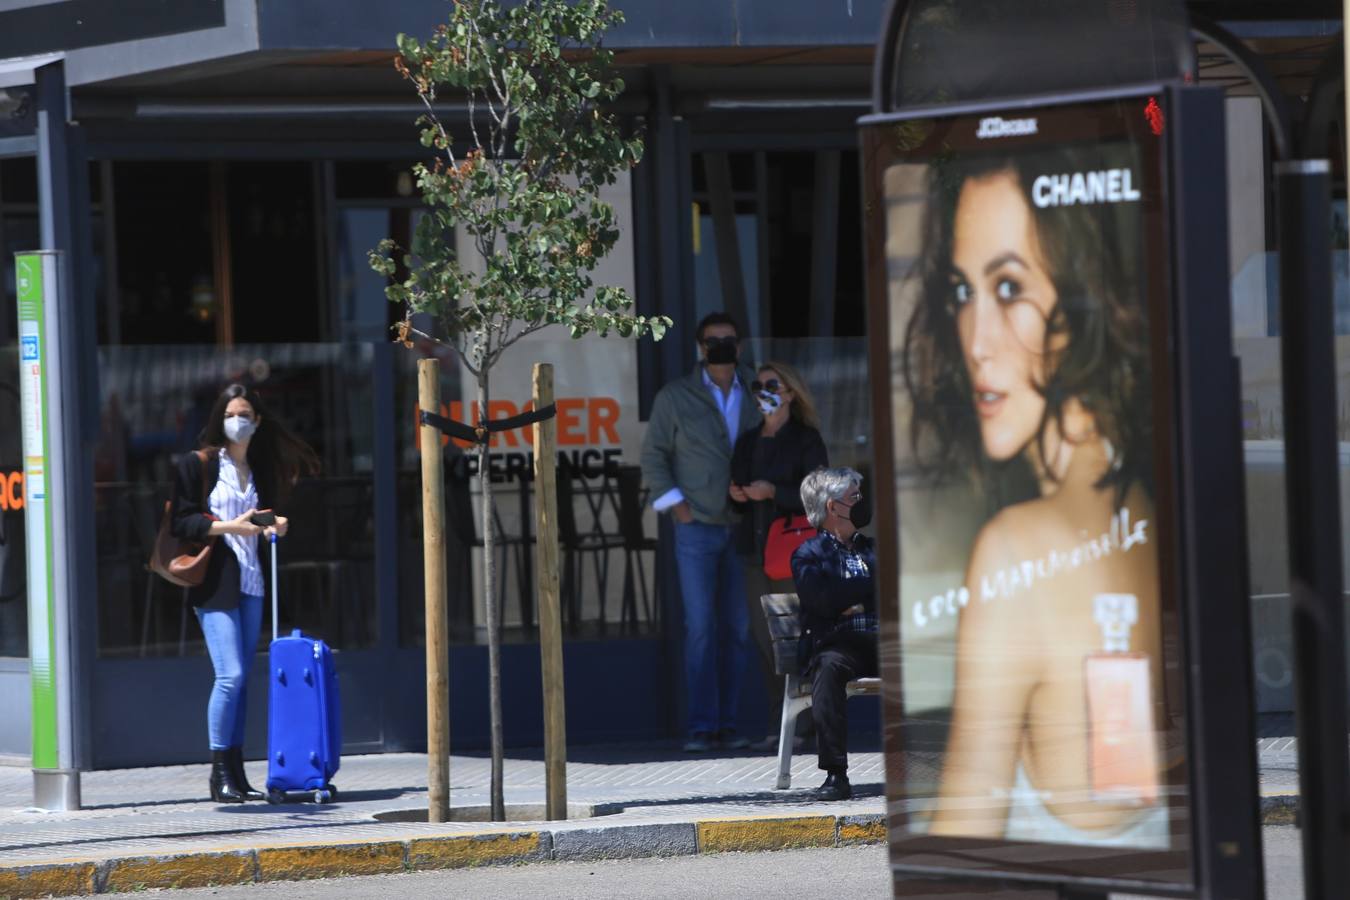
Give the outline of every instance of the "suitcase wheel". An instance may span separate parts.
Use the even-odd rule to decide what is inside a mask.
[[[318,789],[313,792],[313,799],[316,804],[325,804],[332,799],[332,794],[326,789]]]
[[[330,783],[325,787],[330,796],[330,801],[337,801],[339,792],[335,784]]]
[[[285,793],[278,790],[268,790],[267,792],[266,799],[269,804],[273,805],[282,804],[285,800]]]

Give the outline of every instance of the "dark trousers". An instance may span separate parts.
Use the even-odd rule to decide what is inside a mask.
[[[829,643],[814,653],[806,671],[812,685],[812,714],[816,730],[819,768],[826,771],[847,769],[847,716],[845,687],[848,681],[858,678],[876,676],[878,672],[876,635],[847,633],[831,636]]]

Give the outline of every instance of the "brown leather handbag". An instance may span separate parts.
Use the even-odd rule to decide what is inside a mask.
[[[204,544],[183,540],[172,533],[173,513],[173,501],[166,501],[163,514],[147,568],[173,585],[188,588],[200,586],[205,578],[215,538],[210,538]],[[207,452],[198,450],[196,454],[202,463],[201,506],[206,509],[208,496],[207,475]]]

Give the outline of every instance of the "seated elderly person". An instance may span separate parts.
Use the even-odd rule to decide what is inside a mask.
[[[808,519],[820,532],[796,549],[790,562],[800,602],[801,635],[798,655],[804,675],[812,684],[812,712],[817,733],[818,766],[829,774],[815,795],[824,800],[849,799],[853,794],[847,775],[847,725],[845,688],[848,681],[877,674],[877,621],[874,588],[875,554],[874,541],[858,531],[870,522],[870,504],[860,491],[862,476],[851,468],[821,468],[807,475],[799,489]]]

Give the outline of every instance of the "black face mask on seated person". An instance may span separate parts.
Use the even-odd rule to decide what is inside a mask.
[[[734,365],[738,360],[737,338],[728,336],[727,337],[709,338],[705,340],[706,356],[706,362],[711,365]]]
[[[863,495],[850,509],[849,514],[849,519],[852,525],[857,529],[862,529],[868,526],[872,519],[872,510],[869,498]]]

